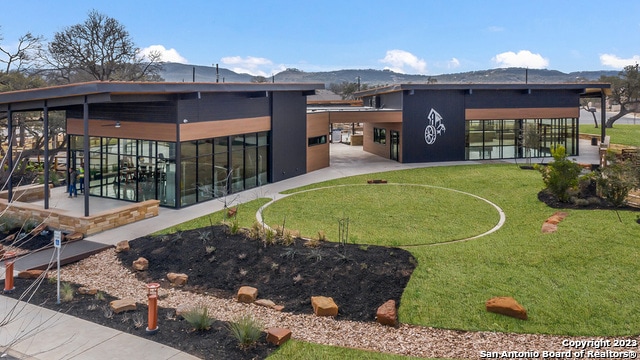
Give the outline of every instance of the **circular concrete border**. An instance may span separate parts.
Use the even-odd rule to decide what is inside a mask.
[[[506,220],[506,216],[503,210],[499,206],[485,198],[463,191],[437,186],[422,184],[389,183],[382,185],[372,185],[375,186],[409,186],[426,187],[450,191],[470,196],[483,201],[495,208],[499,214],[500,218],[497,224],[489,230],[483,233],[471,237],[430,244],[402,245],[397,247],[433,246],[467,241],[479,238],[495,232],[503,226]],[[288,194],[278,194],[272,198],[272,200],[260,207],[256,213],[256,220],[260,223],[262,223],[262,212],[269,206],[277,201],[290,196],[312,191],[322,190],[339,187],[358,186],[373,186],[369,184],[343,184],[316,188],[304,190]],[[279,195],[281,195],[279,198],[275,198]]]

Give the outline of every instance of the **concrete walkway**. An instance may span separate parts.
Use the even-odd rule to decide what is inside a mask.
[[[133,358],[179,360],[196,358],[190,355],[143,338],[124,333],[70,316],[61,314],[32,305],[21,303],[16,307],[16,300],[0,295],[0,312],[4,318],[0,326],[0,351],[10,346],[9,354],[22,359],[59,359],[90,360],[135,359]],[[331,144],[331,166],[327,168],[276,183],[239,193],[237,202],[242,203],[261,197],[278,198],[278,192],[327,180],[370,173],[433,166],[480,164],[484,161],[474,161],[408,164],[403,164],[363,152],[361,147],[353,147],[342,144]],[[122,240],[132,240],[159,230],[223,209],[223,202],[214,200],[206,203],[199,204],[180,210],[161,208],[158,216],[87,237],[86,240],[107,245],[113,245]],[[64,192],[60,189],[61,193],[52,194],[51,206],[78,212],[82,215],[81,198],[71,199],[64,196]],[[580,156],[574,159],[582,163],[598,164],[598,147],[590,145],[589,141],[580,140]],[[117,200],[90,198],[92,210],[117,205]],[[9,316],[14,308],[21,311]],[[515,162],[511,160],[499,160],[506,163]]]

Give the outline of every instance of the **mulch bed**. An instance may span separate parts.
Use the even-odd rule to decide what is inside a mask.
[[[226,298],[234,298],[240,286],[251,286],[258,289],[258,298],[268,299],[283,307],[286,312],[312,314],[311,296],[323,296],[332,297],[339,308],[337,319],[346,319],[358,321],[374,321],[377,308],[391,298],[399,304],[402,293],[417,263],[408,251],[397,248],[336,243],[320,241],[317,247],[309,247],[306,240],[298,238],[290,245],[265,245],[262,241],[250,239],[245,233],[230,234],[226,226],[214,226],[165,236],[139,238],[130,242],[131,250],[118,254],[124,266],[131,268],[133,261],[142,256],[149,261],[149,270],[136,273],[143,282],[158,282],[164,287],[170,287],[166,275],[170,272],[187,274],[189,278],[185,290],[201,293],[207,293]]]

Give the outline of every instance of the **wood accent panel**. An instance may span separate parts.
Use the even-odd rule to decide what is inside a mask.
[[[189,123],[180,125],[180,141],[186,141],[195,140],[250,133],[265,131],[271,130],[271,119],[268,115],[263,117],[247,118],[228,120],[221,120],[205,122]]]
[[[376,123],[381,122],[388,123],[402,123],[402,111],[329,111],[329,119],[331,123]]]
[[[307,114],[307,137],[312,137],[324,135],[328,135],[329,129],[329,113],[325,112],[323,113],[315,113]]]
[[[328,142],[327,144],[318,145],[307,147],[307,162],[306,171],[307,173],[330,166],[330,155],[329,148],[330,146]]]
[[[307,147],[306,162],[306,173],[330,166],[330,149],[328,132],[329,132],[329,112],[324,112],[322,113],[313,113],[307,114],[307,138],[325,135],[328,143],[324,144]]]
[[[139,122],[126,122],[122,121],[120,128],[115,128],[115,121],[111,120],[93,120],[89,119],[89,136],[95,136],[136,139],[148,140],[167,141],[176,142],[176,124]],[[83,123],[82,119],[69,118],[67,121],[67,133],[74,135],[84,135]]]
[[[363,151],[365,151],[384,158],[389,159],[390,157],[390,131],[392,130],[400,132],[399,155],[399,162],[402,162],[402,147],[403,143],[402,138],[402,128],[401,124],[395,123],[386,123],[378,124],[380,123],[373,124],[369,123],[365,123],[363,127]],[[382,128],[386,129],[386,142],[385,145],[373,142],[373,127]]]
[[[580,108],[576,106],[577,107],[557,108],[503,108],[481,109],[465,109],[465,120],[484,120],[521,119],[544,118],[570,118],[579,117]]]

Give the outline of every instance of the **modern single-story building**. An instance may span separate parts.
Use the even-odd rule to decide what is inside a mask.
[[[46,128],[50,111],[65,111],[69,163],[84,170],[84,186],[90,195],[139,202],[152,199],[158,200],[162,206],[180,208],[310,172],[330,165],[329,150],[330,130],[335,123],[364,123],[363,150],[404,163],[518,158],[548,156],[553,146],[564,145],[570,155],[578,155],[580,97],[601,98],[603,109],[610,84],[402,84],[362,91],[357,94],[363,106],[338,107],[307,104],[307,98],[324,84],[275,84],[91,82],[55,87],[0,93],[0,110],[11,118],[14,112],[40,111]],[[89,214],[89,198],[85,195],[85,217]],[[603,112],[602,121],[603,139],[605,118]]]
[[[310,165],[327,166],[328,155],[312,139],[320,135],[319,128],[326,128],[335,123],[364,123],[363,150],[380,156],[405,163],[517,158],[550,156],[550,149],[560,144],[566,148],[569,155],[579,155],[578,141],[580,102],[581,97],[600,98],[604,109],[606,96],[610,88],[610,84],[576,84],[400,84],[360,92],[356,94],[363,102],[364,107],[346,107],[342,108],[315,106],[309,108],[308,117],[310,135],[308,154],[313,161],[308,161],[308,171]],[[604,139],[604,111],[601,120]]]
[[[312,83],[302,84],[162,83],[146,82],[91,82],[38,89],[0,93],[0,111],[12,118],[12,114],[21,111],[40,111],[47,128],[49,111],[65,111],[70,165],[84,170],[84,186],[90,195],[138,202],[157,198],[162,206],[179,208],[306,173],[306,97],[325,85]],[[85,197],[85,216],[89,215],[88,197]],[[15,125],[9,121],[9,134]]]

